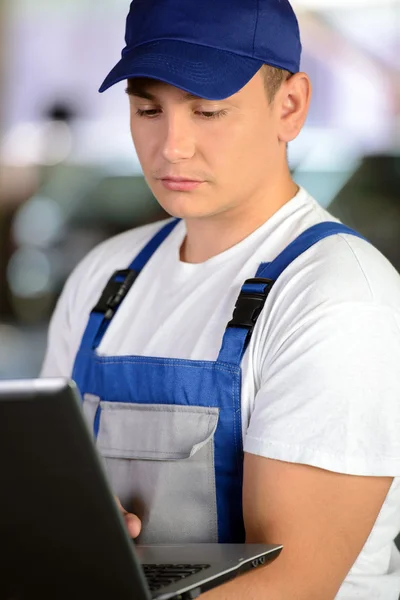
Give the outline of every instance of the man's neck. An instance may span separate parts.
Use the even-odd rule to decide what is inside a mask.
[[[196,264],[204,262],[236,245],[250,235],[277,212],[280,208],[294,197],[300,188],[290,179],[287,183],[278,190],[271,190],[264,195],[263,201],[243,204],[229,211],[218,214],[208,218],[196,219],[186,219],[187,235],[181,247],[180,257],[183,262]]]

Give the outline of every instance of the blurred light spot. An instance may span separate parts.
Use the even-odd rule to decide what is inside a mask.
[[[12,255],[7,268],[7,278],[11,292],[16,296],[22,298],[30,298],[47,293],[51,290],[51,266],[48,258],[42,251],[29,247],[23,247],[18,250]]]
[[[350,143],[346,138],[345,134],[335,129],[321,128],[304,128],[302,139],[303,141],[303,147],[298,158],[297,170],[302,171],[322,171],[326,172],[349,171],[353,171],[358,164],[360,157],[360,150],[355,143]]]
[[[52,166],[60,163],[67,159],[72,149],[72,136],[70,127],[68,124],[61,121],[50,121],[43,126],[42,135],[43,133],[42,150],[39,160],[43,165]]]
[[[48,166],[53,166],[62,162],[68,157],[71,152],[72,146],[72,136],[70,128],[68,124],[61,121],[50,121],[45,123],[23,123],[14,127],[5,137],[1,150],[1,158],[2,162],[16,166],[22,166],[36,164],[40,164]]]
[[[63,226],[63,214],[61,208],[53,199],[42,196],[34,196],[21,207],[17,213],[14,219],[12,231],[16,244],[21,246],[28,245],[43,247],[48,247],[51,243],[57,239]]]
[[[15,166],[23,166],[37,163],[40,152],[40,125],[32,123],[23,123],[14,127],[5,137],[2,147],[1,160],[6,164],[11,164]]]

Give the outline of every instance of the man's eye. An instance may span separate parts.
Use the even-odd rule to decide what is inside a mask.
[[[149,109],[147,110],[137,109],[136,114],[141,117],[149,117],[149,118],[157,116],[158,113],[159,115],[159,110],[157,109]]]
[[[218,111],[199,111],[198,113],[206,119],[214,119],[222,117],[226,115],[228,111],[224,110],[220,110]]]
[[[216,119],[221,117],[227,114],[227,110],[220,110],[218,111],[196,111],[196,114],[202,117],[207,120]],[[153,118],[159,115],[161,111],[157,107],[157,109],[136,109],[136,115],[140,117]]]

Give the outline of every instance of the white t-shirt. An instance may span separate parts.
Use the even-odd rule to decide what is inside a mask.
[[[400,555],[393,542],[400,529],[400,277],[384,257],[367,242],[351,235],[339,235],[325,239],[309,249],[286,269],[271,291],[243,360],[242,409],[244,447],[247,452],[283,461],[306,464],[337,472],[362,476],[394,476],[394,482],[369,538],[338,594],[337,599],[397,600],[400,592]],[[241,287],[246,279],[254,276],[260,263],[270,261],[304,230],[319,222],[334,219],[301,188],[299,193],[258,229],[237,245],[201,264],[188,264],[180,261],[179,250],[185,236],[185,223],[181,221],[150,260],[119,309],[98,349],[101,355],[145,355],[201,360],[216,360],[225,328],[230,319]],[[90,313],[112,273],[128,266],[143,246],[162,225],[155,223],[119,235],[101,244],[84,259],[68,280],[51,322],[48,349],[42,372],[43,376],[70,376],[77,351]]]

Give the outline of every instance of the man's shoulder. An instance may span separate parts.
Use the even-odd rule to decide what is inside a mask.
[[[392,305],[398,309],[400,305],[400,275],[379,249],[362,237],[348,233],[336,233],[319,241],[295,259],[281,276],[277,286],[283,292],[294,288],[293,281],[299,281],[303,292],[307,290],[307,301],[312,296],[322,301],[326,300],[349,301]],[[290,242],[310,227],[325,222],[341,222],[325,209],[310,195],[304,193],[304,205],[308,208],[293,225]],[[297,219],[295,213],[292,220]]]
[[[294,349],[302,354],[309,345],[320,344],[321,348],[333,348],[338,352],[350,340],[345,336],[351,336],[354,345],[360,353],[367,331],[377,339],[383,340],[387,348],[398,348],[398,339],[400,328],[400,276],[385,257],[372,245],[363,239],[350,235],[339,234],[322,240],[293,262],[276,282],[269,297],[270,309],[262,318],[258,344],[265,351],[274,353],[292,339]],[[339,340],[335,346],[334,340]]]
[[[270,294],[269,301],[271,312],[271,319],[265,318],[266,332],[270,332],[270,328],[274,323],[280,331],[284,322],[289,330],[306,322],[310,325],[319,322],[328,312],[334,320],[344,314],[353,315],[356,320],[360,311],[384,315],[391,321],[394,317],[400,324],[400,275],[379,249],[364,238],[346,233],[339,233],[320,240],[307,250],[297,256],[278,278]],[[310,227],[318,223],[338,220],[308,197],[308,210],[298,219],[293,218],[291,233],[286,245]]]
[[[367,240],[351,234],[340,233],[327,238],[316,244],[302,260],[302,267],[306,269],[313,265],[312,274],[308,277],[318,282],[318,286],[313,285],[313,293],[327,297],[331,297],[339,301],[370,303],[377,305],[392,306],[398,310],[400,303],[400,275],[393,266],[379,250]]]

